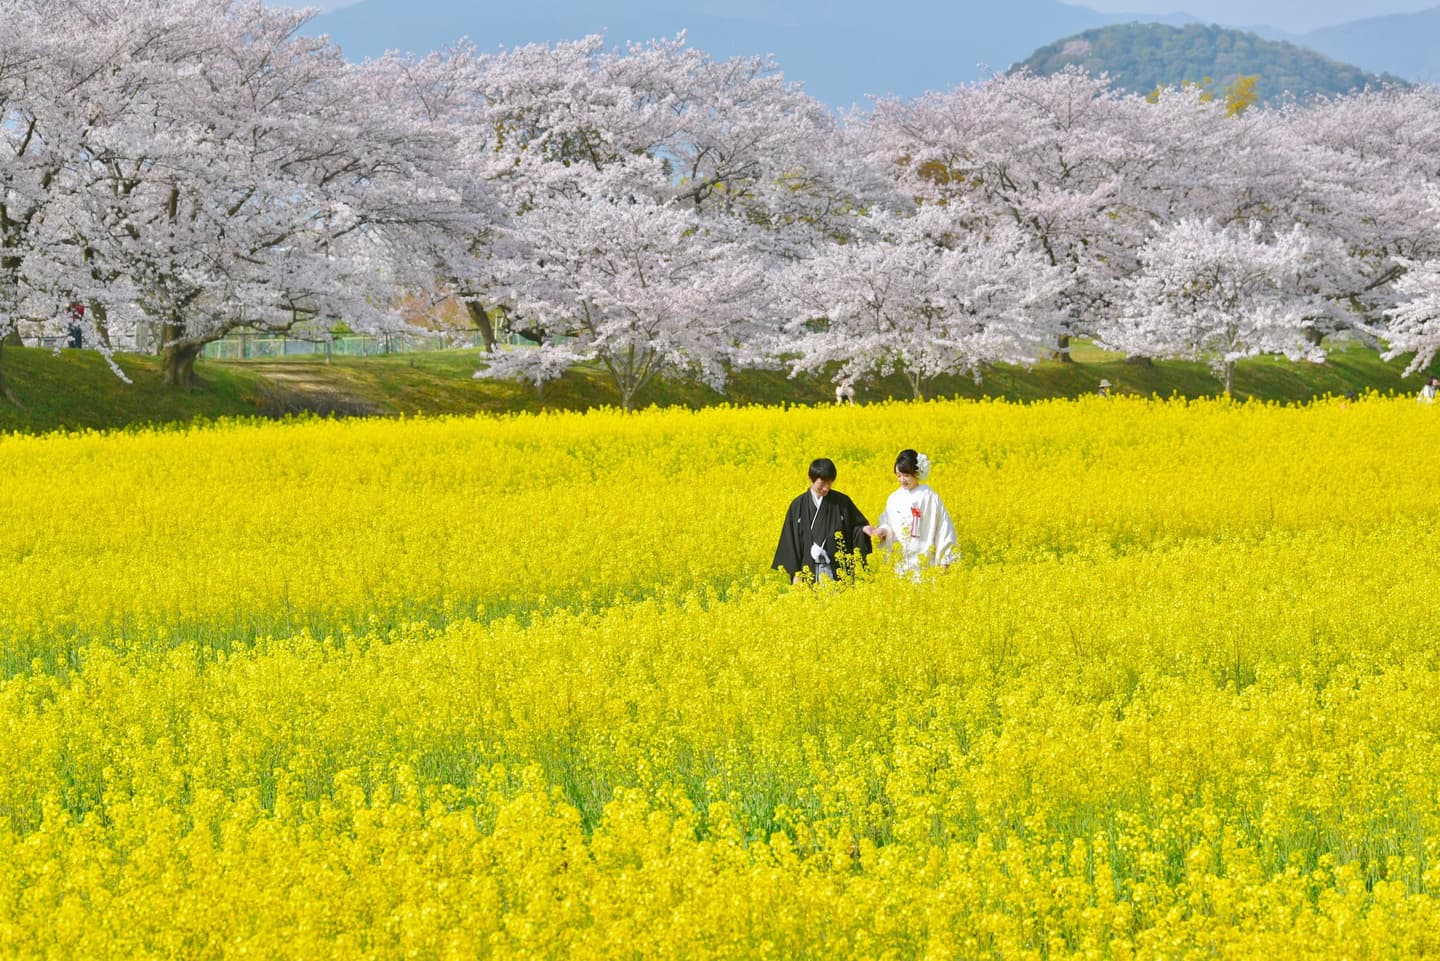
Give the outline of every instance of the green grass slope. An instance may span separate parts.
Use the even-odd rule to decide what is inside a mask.
[[[6,379],[21,407],[0,399],[0,431],[34,433],[58,430],[111,429],[229,417],[275,417],[310,413],[326,416],[381,416],[492,413],[577,409],[618,405],[618,395],[597,369],[578,368],[540,391],[524,384],[471,379],[478,358],[474,350],[325,360],[305,358],[257,361],[203,361],[196,367],[203,386],[189,393],[162,386],[157,358],[144,355],[121,355],[116,359],[133,383],[122,382],[94,352],[10,347],[0,357]],[[937,378],[926,390],[929,397],[998,397],[1022,402],[1094,392],[1101,379],[1109,379],[1119,393],[1195,397],[1219,393],[1219,383],[1204,365],[1181,362],[1132,363],[1082,342],[1074,348],[1074,363],[1043,361],[1029,368],[1002,365],[987,372],[981,384],[966,376]],[[1242,362],[1236,373],[1235,396],[1287,403],[1351,391],[1414,393],[1423,381],[1419,374],[1403,379],[1404,359],[1385,362],[1375,352],[1352,343],[1335,346],[1324,365],[1265,358]],[[783,370],[738,372],[723,395],[702,385],[678,380],[657,381],[641,394],[640,405],[704,407],[719,404],[816,404],[833,402],[833,385],[827,377],[788,378]],[[909,386],[897,375],[857,387],[857,403],[910,398]]]

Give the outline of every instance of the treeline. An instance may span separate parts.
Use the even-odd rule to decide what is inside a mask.
[[[859,381],[900,371],[918,397],[937,374],[982,374],[994,362],[1029,363],[1081,334],[1133,355],[1207,360],[1225,385],[1236,360],[1260,353],[1319,358],[1327,335],[1349,329],[1426,364],[1440,347],[1440,216],[1432,158],[1440,155],[1440,94],[1432,87],[1374,90],[1287,109],[1234,110],[1193,87],[1130,95],[1074,67],[1046,77],[1022,72],[909,100],[882,100],[864,114],[838,118],[762,59],[717,60],[674,39],[612,50],[600,38],[481,54],[466,44],[426,57],[347,63],[333,44],[299,35],[306,14],[225,0],[25,0],[0,34],[0,334],[55,335],[75,326],[104,351],[156,330],[170,383],[189,385],[200,348],[236,328],[395,330],[424,302],[456,301],[490,344],[481,374],[544,383],[584,360],[605,369],[626,406],[662,371],[721,387],[735,368],[781,365]],[[507,333],[535,346],[502,349]]]

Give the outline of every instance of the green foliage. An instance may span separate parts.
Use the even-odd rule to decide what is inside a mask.
[[[1287,43],[1266,40],[1255,34],[1211,25],[1189,24],[1182,28],[1152,23],[1131,23],[1090,30],[1043,47],[1011,70],[1026,69],[1043,76],[1075,64],[1094,74],[1106,72],[1117,88],[1142,93],[1162,87],[1198,84],[1227,99],[1233,114],[1256,102],[1273,103],[1289,95],[1301,100],[1320,95],[1335,95],[1385,83],[1404,84],[1395,77],[1374,75],[1351,65],[1340,63],[1312,50]]]

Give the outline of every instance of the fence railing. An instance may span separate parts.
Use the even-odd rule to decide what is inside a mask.
[[[205,345],[200,356],[209,359],[263,359],[296,356],[349,356],[354,357],[484,347],[484,337],[479,331],[451,331],[432,334],[396,333],[385,335],[347,335],[328,338],[237,332]],[[26,345],[57,349],[73,346],[70,335],[45,335],[24,338]],[[120,345],[118,349],[156,352],[153,343]],[[502,342],[518,345],[530,343],[517,335],[501,335]],[[80,346],[88,348],[95,346],[87,335]]]
[[[203,357],[213,359],[261,359],[294,356],[372,356],[396,353],[410,353],[483,346],[483,337],[477,330],[429,335],[399,333],[384,335],[348,335],[329,338],[310,338],[284,335],[237,333],[207,344],[201,353]]]

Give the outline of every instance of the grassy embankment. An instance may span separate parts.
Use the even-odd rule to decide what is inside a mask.
[[[537,392],[531,385],[471,379],[478,358],[473,350],[358,358],[227,361],[202,361],[197,368],[203,387],[189,393],[162,386],[157,357],[120,354],[117,361],[134,383],[121,382],[94,352],[10,348],[3,353],[4,375],[22,408],[0,399],[0,431],[40,432],[61,429],[106,429],[224,417],[281,416],[308,411],[324,415],[390,415],[495,413],[616,406],[618,395],[598,370],[580,368]],[[939,377],[926,391],[932,397],[998,397],[1023,402],[1093,392],[1101,379],[1110,379],[1118,392],[1192,397],[1218,394],[1220,384],[1204,365],[1184,362],[1128,363],[1121,357],[1081,342],[1074,350],[1075,363],[1041,362],[1028,369],[1004,365],[988,371],[980,385],[967,377]],[[1354,344],[1337,345],[1325,364],[1292,363],[1281,359],[1256,359],[1239,364],[1235,380],[1237,398],[1288,402],[1352,390],[1409,393],[1419,390],[1421,376],[1402,377],[1405,359],[1385,362],[1373,351]],[[833,388],[825,377],[788,378],[783,371],[743,371],[734,377],[724,396],[700,384],[671,380],[653,382],[641,395],[640,406],[709,406],[719,404],[817,404],[831,401]],[[899,375],[856,388],[858,402],[910,397],[910,389]]]

